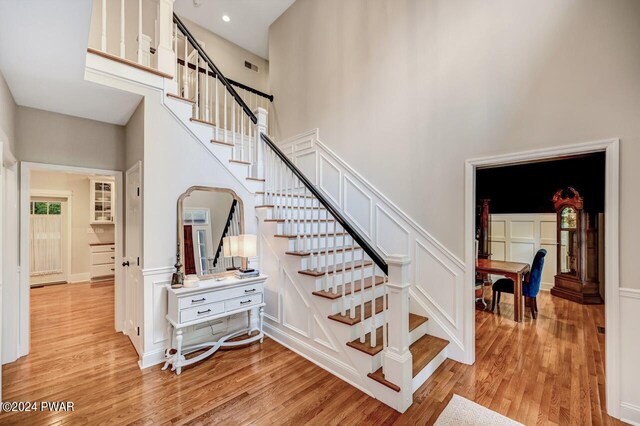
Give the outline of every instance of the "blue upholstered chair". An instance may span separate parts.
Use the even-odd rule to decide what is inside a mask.
[[[536,298],[540,289],[544,259],[547,253],[546,249],[541,249],[536,253],[528,278],[528,280],[523,282],[523,296],[529,299],[529,305],[531,309],[532,318],[536,319],[538,310],[537,307],[537,300]],[[502,292],[514,294],[514,283],[511,279],[503,278],[495,282],[492,287],[493,293],[491,310],[494,311],[497,296],[497,303],[500,304],[500,297]]]

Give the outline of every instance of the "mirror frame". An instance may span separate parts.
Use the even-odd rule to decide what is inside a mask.
[[[244,223],[244,208],[242,200],[235,191],[227,188],[200,186],[192,186],[179,196],[177,203],[177,255],[181,259],[182,263],[180,270],[184,275],[185,272],[184,267],[184,240],[183,217],[183,206],[184,200],[190,196],[193,192],[197,191],[220,192],[229,194],[236,200],[239,210],[239,224],[240,234],[245,234]],[[204,275],[198,275],[198,279],[203,280],[226,276],[234,274],[236,271],[227,271],[214,274]],[[246,267],[245,265],[246,259],[242,259],[242,268]]]

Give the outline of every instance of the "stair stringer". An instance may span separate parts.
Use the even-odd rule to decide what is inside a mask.
[[[349,326],[329,319],[328,316],[339,311],[339,301],[333,301],[313,295],[315,278],[299,274],[301,262],[298,257],[285,255],[288,248],[288,240],[274,237],[277,227],[274,223],[263,222],[267,217],[265,209],[257,209],[262,272],[269,276],[266,285],[265,332],[268,336],[334,375],[397,410],[401,405],[400,394],[368,378],[367,374],[375,371],[372,357],[347,346],[346,343],[354,338],[351,328],[357,326]],[[287,324],[285,309],[287,279],[302,301],[307,315],[307,330],[302,330]],[[327,341],[323,342],[317,335],[318,329]],[[278,304],[274,312],[273,301]],[[379,321],[381,316],[376,316],[375,320]]]

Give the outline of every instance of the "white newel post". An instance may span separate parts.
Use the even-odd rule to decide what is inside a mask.
[[[409,256],[392,255],[387,258],[388,270],[388,283],[386,283],[388,290],[388,345],[384,353],[384,371],[385,379],[401,387],[399,403],[397,410],[403,413],[412,403],[412,357],[409,347],[410,343],[409,336],[409,312],[410,260]]]
[[[157,64],[158,70],[170,75],[174,75],[176,68],[176,55],[173,49],[173,10],[174,0],[158,0],[158,45],[156,54],[157,56]]]
[[[268,134],[268,113],[266,109],[259,107],[253,112],[257,116],[257,121],[255,131],[255,139],[256,137],[255,147],[256,151],[254,156],[255,162],[253,166],[253,172],[251,176],[263,178],[264,176],[264,166],[265,148],[261,138],[261,134]]]

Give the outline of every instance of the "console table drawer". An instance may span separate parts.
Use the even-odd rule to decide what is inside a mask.
[[[211,303],[190,308],[186,309],[180,311],[180,322],[183,323],[189,322],[198,319],[222,313],[225,311],[225,305],[222,301],[217,303]]]
[[[254,283],[234,288],[215,290],[185,297],[181,297],[179,300],[179,308],[180,310],[194,306],[199,306],[216,301],[219,301],[238,298],[238,297],[247,296],[263,292],[263,283]]]
[[[262,303],[262,292],[257,294],[253,294],[249,296],[241,297],[236,299],[225,301],[225,311],[231,311]]]

